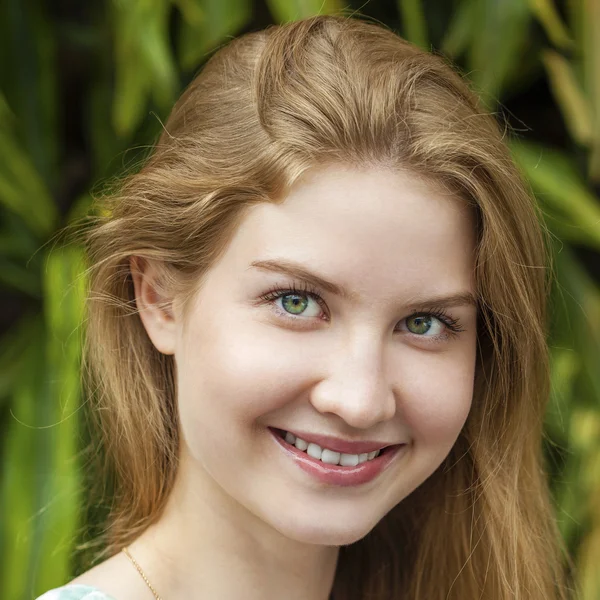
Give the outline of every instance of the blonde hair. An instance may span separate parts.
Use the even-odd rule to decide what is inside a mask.
[[[102,491],[109,485],[112,501],[102,555],[114,554],[160,518],[177,470],[178,429],[173,357],[160,354],[151,343],[136,312],[129,260],[132,255],[155,260],[162,268],[162,283],[170,295],[188,299],[201,287],[203,274],[220,256],[248,206],[260,202],[281,202],[294,181],[309,168],[328,163],[407,170],[447,189],[471,205],[477,220],[476,278],[479,301],[478,356],[472,410],[452,452],[431,477],[389,513],[363,540],[341,548],[332,594],[334,600],[409,598],[413,600],[476,599],[497,600],[566,598],[560,548],[544,472],[541,446],[543,417],[549,390],[549,367],[546,337],[546,299],[550,284],[548,242],[536,205],[517,171],[495,119],[479,108],[477,99],[459,75],[439,57],[416,48],[382,26],[339,15],[305,19],[238,37],[214,54],[177,102],[153,151],[140,171],[126,178],[118,192],[104,200],[100,216],[87,237],[90,277],[85,357],[94,430],[102,436]]]

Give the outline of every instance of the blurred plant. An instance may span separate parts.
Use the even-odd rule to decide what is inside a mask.
[[[74,538],[89,516],[82,511],[85,432],[82,428],[79,368],[84,280],[81,250],[55,234],[89,211],[90,195],[65,191],[65,175],[77,167],[64,161],[64,130],[74,116],[61,111],[60,38],[90,56],[90,74],[82,105],[89,156],[83,163],[85,188],[124,169],[115,159],[133,146],[145,151],[161,123],[158,118],[147,119],[150,110],[164,116],[183,86],[216,47],[251,26],[256,7],[251,0],[106,0],[88,9],[89,24],[76,28],[63,19],[51,19],[43,0],[4,0],[0,9],[0,286],[24,304],[23,315],[4,335],[0,349],[0,459],[3,465],[0,487],[0,597],[10,600],[30,598],[69,579],[74,567],[71,557]],[[593,189],[600,189],[600,0],[567,0],[566,24],[552,0],[458,0],[452,1],[395,0],[401,33],[423,48],[436,48],[463,66],[491,110],[503,110],[499,103],[526,88],[544,71],[572,140],[567,153],[520,140],[512,142],[513,153],[537,195],[553,237],[557,281],[551,301],[553,377],[551,404],[548,414],[546,451],[561,532],[575,563],[574,579],[583,600],[600,599],[600,364],[600,291],[575,254],[580,247],[600,252],[600,202]],[[348,5],[337,0],[266,0],[273,21],[280,22],[336,11]],[[370,6],[359,2],[355,8],[365,12]],[[537,26],[546,36],[530,34]]]
[[[567,3],[569,26],[564,23],[553,0],[506,0],[502,2],[461,0],[441,47],[455,60],[466,55],[465,68],[487,104],[494,108],[501,97],[527,85],[540,63],[545,69],[550,87],[571,137],[571,153],[567,154],[529,142],[512,141],[513,155],[531,184],[544,213],[547,226],[554,238],[554,263],[556,282],[551,300],[552,322],[550,341],[553,374],[551,404],[548,411],[546,448],[559,524],[567,549],[574,558],[573,579],[582,600],[597,600],[600,596],[600,394],[600,290],[569,247],[587,247],[600,253],[600,200],[591,190],[600,188],[600,0],[571,0]],[[532,44],[531,19],[536,20],[544,30],[547,40],[538,46]]]

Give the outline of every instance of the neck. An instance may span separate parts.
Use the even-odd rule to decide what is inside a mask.
[[[230,497],[206,474],[199,473],[189,457],[182,455],[177,478],[165,510],[158,522],[145,531],[130,547],[132,553],[163,600],[181,600],[196,597],[215,597],[226,600],[243,597],[247,600],[275,600],[283,597],[293,600],[328,600],[332,588],[339,551],[338,547],[302,543],[287,538]]]

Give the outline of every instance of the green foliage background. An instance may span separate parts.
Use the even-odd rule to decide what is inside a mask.
[[[233,36],[279,22],[350,8],[379,20],[422,47],[441,52],[459,64],[491,110],[512,123],[512,151],[534,190],[553,234],[557,282],[551,299],[552,323],[553,391],[546,422],[548,469],[561,532],[573,561],[573,580],[583,600],[600,599],[600,292],[597,267],[600,253],[600,0],[377,0],[345,3],[335,0],[100,0],[88,4],[63,1],[2,0],[0,4],[0,285],[5,309],[0,347],[0,594],[4,600],[29,599],[70,579],[78,568],[71,549],[81,530],[93,525],[84,508],[85,437],[79,381],[83,279],[81,248],[64,243],[58,232],[88,211],[93,185],[123,171],[153,142],[176,97],[215,48]],[[529,114],[544,111],[535,128],[513,116],[505,107],[520,96],[533,104]],[[65,89],[68,69],[74,65],[85,74],[76,90]],[[80,137],[81,155],[71,147],[74,129]]]

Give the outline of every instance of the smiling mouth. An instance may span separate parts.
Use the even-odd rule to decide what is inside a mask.
[[[270,428],[277,436],[283,440],[285,444],[295,448],[322,462],[328,463],[333,465],[338,464],[344,466],[355,466],[362,463],[371,461],[387,453],[400,445],[395,445],[385,446],[372,452],[355,454],[349,453],[343,453],[325,448],[315,443],[305,441],[284,430],[276,428]]]

